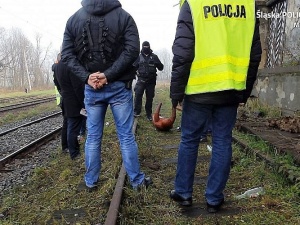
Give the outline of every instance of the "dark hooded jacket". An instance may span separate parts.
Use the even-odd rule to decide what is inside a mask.
[[[149,49],[149,53],[147,56],[141,49],[140,55],[137,60],[133,63],[133,65],[136,69],[138,72],[138,78],[148,82],[151,80],[154,82],[156,82],[157,73],[156,73],[158,68],[159,71],[162,71],[164,67],[157,55],[153,53],[152,49]]]
[[[195,39],[192,16],[188,2],[186,0],[182,7],[178,19],[175,40],[172,47],[173,55],[172,73],[170,91],[170,98],[177,101],[182,101],[183,99],[203,104],[212,104],[216,105],[229,104],[245,103],[250,96],[255,80],[256,80],[258,67],[261,59],[261,52],[262,54],[259,31],[259,19],[256,19],[255,30],[254,32],[251,50],[249,67],[247,75],[246,90],[241,91],[231,90],[207,93],[189,95],[185,95],[185,88],[189,79],[190,69],[195,55],[194,51]]]
[[[135,22],[129,13],[122,9],[119,1],[115,0],[83,0],[81,3],[83,7],[71,16],[67,22],[64,34],[62,49],[62,61],[70,68],[72,72],[80,78],[83,82],[87,82],[88,77],[91,73],[98,72],[103,72],[106,76],[108,82],[118,81],[128,81],[135,78],[135,71],[132,65],[139,54],[139,46],[140,46],[138,30]]]

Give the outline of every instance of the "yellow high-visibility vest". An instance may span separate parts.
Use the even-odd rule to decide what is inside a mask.
[[[255,0],[187,0],[191,10],[195,36],[195,57],[192,64],[188,81],[185,91],[187,95],[200,93],[215,92],[226,90],[244,90],[246,87],[246,80],[255,25]]]
[[[56,102],[57,106],[59,106],[61,102],[61,96],[57,88],[57,86],[55,86],[55,90]]]
[[[180,9],[185,0],[181,0],[179,1],[180,7]]]

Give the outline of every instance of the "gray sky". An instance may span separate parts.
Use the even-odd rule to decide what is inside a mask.
[[[51,42],[54,49],[59,49],[61,44],[66,21],[73,13],[81,7],[81,0],[10,0],[0,0],[0,27],[10,28],[13,27],[19,27],[32,42],[36,33],[42,34],[43,45],[48,46]],[[141,42],[146,40],[149,41],[153,50],[157,50],[162,48],[166,48],[170,50],[174,39],[177,19],[179,11],[179,7],[173,5],[178,4],[179,0],[120,0],[121,3],[124,9],[132,15],[138,26]]]

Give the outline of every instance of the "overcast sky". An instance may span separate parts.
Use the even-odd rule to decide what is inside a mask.
[[[81,0],[0,0],[0,27],[8,28],[17,27],[21,28],[24,33],[32,42],[36,32],[42,35],[43,44],[47,46],[52,43],[53,48],[58,49],[61,44],[64,30],[67,19],[76,11],[81,7]],[[146,40],[149,41],[153,50],[157,50],[162,48],[166,48],[170,50],[174,39],[177,19],[179,11],[179,7],[175,6],[180,0],[119,0],[121,3],[123,8],[132,15],[138,26],[141,42]]]

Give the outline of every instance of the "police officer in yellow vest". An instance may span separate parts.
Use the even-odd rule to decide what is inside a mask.
[[[217,213],[224,202],[224,190],[229,176],[232,153],[232,130],[236,120],[238,105],[246,102],[250,95],[257,75],[258,68],[261,58],[261,46],[259,34],[259,20],[256,16],[255,0],[186,0],[180,2],[181,7],[178,19],[175,40],[173,44],[173,60],[170,92],[173,108],[182,103],[181,138],[178,153],[178,162],[175,183],[175,189],[171,191],[170,198],[184,206],[191,206],[193,189],[194,175],[197,160],[200,137],[204,130],[207,118],[212,117],[212,153],[205,195],[208,213]]]

